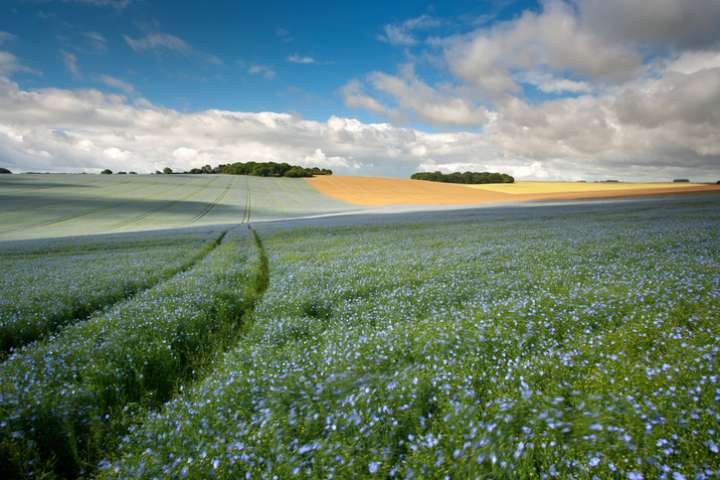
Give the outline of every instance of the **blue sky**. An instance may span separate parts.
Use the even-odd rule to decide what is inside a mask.
[[[0,6],[0,166],[16,170],[71,171],[128,170],[149,172],[167,165],[179,170],[234,161],[279,161],[333,169],[339,174],[405,176],[415,171],[502,171],[523,179],[594,180],[600,179],[661,180],[684,177],[706,181],[720,179],[720,4],[719,0],[663,0],[648,8],[647,0],[528,0],[416,2],[195,2],[132,0],[5,0]]]
[[[222,1],[207,2],[135,0],[117,8],[98,1],[58,2],[23,0],[4,2],[0,10],[0,29],[17,36],[14,52],[29,67],[41,73],[24,75],[18,81],[29,88],[49,87],[68,88],[91,87],[113,91],[99,80],[100,75],[108,75],[133,85],[138,94],[157,104],[184,111],[193,111],[211,108],[247,111],[297,112],[308,118],[322,120],[331,115],[350,115],[369,121],[378,119],[369,113],[346,107],[338,90],[349,80],[375,70],[390,71],[419,50],[418,46],[392,45],[380,40],[384,26],[424,15],[444,20],[442,24],[417,32],[420,37],[465,33],[480,23],[487,24],[511,18],[523,10],[539,8],[535,2],[462,1],[433,3],[417,1],[389,2],[304,2],[274,1],[252,2]],[[133,50],[125,38],[140,39],[152,34],[171,35],[183,41],[194,50],[185,52],[159,47],[142,51]],[[418,70],[440,81],[444,74],[420,62]],[[77,71],[70,71],[65,60],[68,54],[74,55]],[[311,58],[314,63],[293,63],[287,59],[292,56]]]

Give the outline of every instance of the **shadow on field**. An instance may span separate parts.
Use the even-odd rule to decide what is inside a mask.
[[[173,215],[184,216],[200,213],[212,204],[212,215],[237,215],[239,222],[244,210],[244,205],[232,205],[224,203],[215,203],[211,201],[202,201],[175,199],[119,198],[107,198],[91,196],[71,195],[49,195],[18,193],[10,193],[6,194],[0,190],[0,202],[5,210],[28,210],[40,208],[46,206],[54,212],[61,212],[70,215],[77,214],[78,216],[102,210],[124,217],[128,214],[140,214],[159,211]],[[311,210],[284,210],[256,204],[252,202],[252,217],[278,218],[290,213],[294,216],[303,216],[312,215],[329,212],[325,209]]]
[[[150,199],[142,196],[148,193],[140,191],[135,199],[130,192],[126,197],[115,198],[92,195],[34,192],[3,192],[0,187],[0,213],[5,217],[0,224],[0,242],[3,235],[35,230],[39,238],[41,229],[65,228],[70,229],[76,226],[83,229],[75,233],[97,234],[119,230],[131,229],[135,224],[142,225],[143,229],[152,228],[157,229],[206,224],[210,223],[225,224],[242,223],[246,217],[246,204],[216,203],[212,200],[200,200],[177,198]],[[315,209],[290,206],[282,209],[271,205],[263,205],[252,201],[250,221],[309,216],[333,212],[326,209]],[[190,198],[195,190],[189,187],[184,195]],[[52,236],[53,231],[49,231],[47,236]]]
[[[112,199],[97,197],[37,195],[4,195],[0,194],[1,211],[25,210],[38,212],[37,200],[48,203],[46,214],[33,219],[24,218],[15,223],[0,224],[0,251],[34,243],[45,244],[83,239],[129,238],[227,228],[243,223],[246,206],[187,200]],[[681,209],[688,208],[691,215],[708,215],[720,207],[720,194],[706,194],[565,202],[525,203],[428,209],[383,208],[353,212],[305,209],[287,211],[253,203],[250,221],[261,234],[279,229],[312,227],[383,226],[391,227],[398,224],[459,222],[468,221],[487,222],[506,221],[510,222],[580,213],[590,215],[597,220],[612,221],[615,216],[662,217],[666,208]],[[54,238],[50,235],[25,239],[6,239],[2,236],[10,232],[26,230],[81,225],[84,220],[95,221],[97,217],[102,224],[97,231],[73,232]],[[153,225],[153,216],[156,212],[161,218]],[[144,230],[131,231],[135,223]]]
[[[58,188],[95,188],[99,186],[95,184],[66,183],[44,182],[39,182],[32,179],[8,179],[10,180],[0,179],[0,193],[5,187],[14,188],[21,188],[31,190],[53,189]]]

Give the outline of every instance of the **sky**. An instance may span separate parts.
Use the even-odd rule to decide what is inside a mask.
[[[149,172],[168,166],[176,170],[241,161],[274,161],[333,169],[336,174],[404,177],[416,171],[502,171],[521,179],[576,180],[609,179],[659,181],[680,178],[715,182],[720,174],[720,0],[619,0],[331,2],[229,1],[200,2],[135,0],[4,0],[0,6],[0,166],[16,171],[97,172],[103,169]]]

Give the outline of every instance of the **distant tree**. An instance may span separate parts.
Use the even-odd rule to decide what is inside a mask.
[[[163,173],[166,174],[172,174],[173,172],[171,168],[170,167],[166,167],[163,169]]]
[[[124,171],[120,171],[116,173],[119,175],[124,175],[128,173]]]
[[[296,166],[292,166],[292,167],[285,171],[283,175],[285,177],[295,178],[308,177],[313,175],[301,167]]]
[[[133,171],[130,171],[129,174],[133,175],[137,175],[137,172]]]
[[[186,173],[195,174],[220,174],[243,175],[270,177],[286,177],[290,178],[309,177],[316,175],[332,175],[332,171],[328,169],[310,168],[285,163],[267,162],[237,162],[232,164],[221,164],[215,167],[208,165],[198,168],[193,168]]]
[[[154,174],[162,174],[162,172],[158,170],[155,170]]]
[[[101,174],[110,175],[113,173],[112,170],[108,169],[105,169],[101,171]]]
[[[12,174],[12,173],[9,169],[1,167],[0,168],[0,174]]]
[[[682,178],[680,179],[674,179],[673,182],[676,183],[689,183],[689,179],[686,179]]]
[[[503,173],[483,172],[456,172],[448,174],[444,174],[439,171],[433,172],[421,172],[411,175],[411,179],[449,183],[470,184],[508,183],[514,183],[514,177]]]

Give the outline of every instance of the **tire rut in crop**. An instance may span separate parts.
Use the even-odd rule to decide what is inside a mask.
[[[194,217],[188,224],[193,224],[207,215],[221,202],[235,184],[236,182],[236,178],[233,178],[228,184],[222,192],[211,202],[204,208],[202,212]]]
[[[38,340],[56,332],[66,326],[88,318],[101,310],[140,294],[173,277],[178,274],[188,270],[201,261],[222,243],[227,231],[223,231],[220,235],[209,243],[201,247],[188,261],[177,267],[169,270],[150,282],[130,288],[120,294],[108,296],[84,306],[68,311],[60,312],[55,318],[51,318],[49,328],[41,332],[33,332],[25,334],[11,334],[0,330],[0,361],[4,360],[12,350],[16,350],[29,343]]]
[[[73,478],[92,475],[100,458],[111,453],[126,430],[141,423],[143,418],[177,395],[181,387],[191,385],[212,368],[221,354],[236,343],[252,320],[255,307],[268,285],[268,260],[258,234],[249,234],[244,240],[253,259],[243,282],[216,289],[215,319],[204,326],[192,325],[204,340],[193,343],[196,335],[184,335],[182,323],[178,325],[179,336],[173,338],[172,353],[162,357],[164,349],[151,349],[145,364],[136,357],[145,355],[142,344],[134,343],[139,346],[126,374],[123,358],[101,339],[89,340],[89,344],[97,347],[108,374],[99,374],[91,369],[82,369],[78,376],[67,378],[67,395],[56,402],[47,396],[39,411],[35,411],[33,402],[22,401],[17,406],[22,417],[13,428],[24,438],[17,438],[9,433],[12,429],[6,428],[0,439],[0,478]],[[228,252],[237,250],[236,241],[228,240],[224,231],[214,242],[213,247],[223,244]],[[28,360],[15,358],[16,366],[22,370],[22,362],[27,361],[31,370],[35,359],[30,352],[21,352]],[[8,376],[5,388],[12,394],[16,393],[17,384]],[[8,396],[5,404],[6,412],[14,409]],[[82,360],[85,365],[93,362],[91,354]],[[58,372],[58,379],[65,378],[62,368]],[[138,367],[142,369],[140,377],[133,369]],[[128,330],[132,337],[143,337]],[[39,351],[38,358],[45,358],[45,354]],[[92,398],[81,392],[93,392]],[[28,436],[35,439],[30,443],[26,442]],[[255,247],[246,244],[254,241]],[[77,390],[72,388],[77,380]]]
[[[115,231],[128,226],[138,223],[151,215],[185,201],[201,192],[214,181],[218,179],[212,179],[200,186],[195,190],[177,199],[170,200],[159,206],[146,211],[139,215],[130,219],[117,223],[109,228],[110,231]]]
[[[270,273],[268,256],[263,243],[260,237],[250,224],[248,224],[248,228],[252,234],[259,256],[260,263],[258,271],[255,278],[255,288],[258,298],[255,300],[259,300],[265,292],[269,286]]]
[[[250,188],[250,182],[249,178],[246,178],[245,187],[246,185],[246,195],[245,204],[243,210],[243,214],[241,222],[249,225],[251,218],[252,205],[251,207],[252,196]]]

